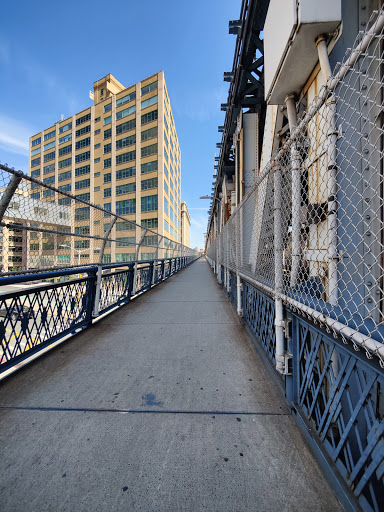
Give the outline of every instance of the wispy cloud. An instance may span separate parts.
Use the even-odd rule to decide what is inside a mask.
[[[35,132],[31,128],[21,121],[16,120],[0,114],[0,149],[4,151],[24,156],[28,156],[28,143],[30,135]]]

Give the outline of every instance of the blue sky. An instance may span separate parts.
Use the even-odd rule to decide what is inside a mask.
[[[182,163],[182,200],[186,201],[192,220],[190,245],[203,247],[203,234],[206,230],[209,201],[200,200],[198,196],[210,194],[216,145],[221,139],[216,127],[224,122],[224,112],[220,112],[220,104],[227,101],[228,83],[223,82],[223,72],[232,70],[235,36],[228,34],[228,21],[239,17],[242,0],[216,0],[185,2],[178,0],[149,0],[142,2],[129,0],[110,3],[96,1],[34,2],[23,0],[19,2],[6,2],[2,7],[2,29],[0,33],[0,161],[23,171],[28,171],[28,140],[30,136],[59,120],[61,113],[67,118],[92,104],[89,95],[93,82],[111,72],[126,87],[160,70],[164,70],[181,149]]]

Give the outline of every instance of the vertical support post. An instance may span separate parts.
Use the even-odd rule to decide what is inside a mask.
[[[145,229],[143,233],[140,238],[138,245],[137,243],[135,259],[134,275],[133,286],[132,295],[135,295],[136,293],[136,288],[138,260],[139,257],[140,247],[145,236],[148,230],[149,229]]]
[[[101,289],[102,269],[103,257],[107,240],[118,217],[114,215],[109,226],[105,233],[100,251],[99,258],[99,262],[97,268],[97,275],[95,295],[95,299],[93,311],[93,317],[97,317],[99,314],[99,306]]]
[[[282,202],[281,185],[281,167],[276,163],[274,170],[274,234],[275,276],[275,323],[276,345],[275,351],[276,367],[277,371],[283,374],[285,373],[285,358],[284,335],[284,326],[283,305],[281,297],[283,290],[283,251],[282,228],[281,203]]]
[[[154,269],[152,279],[152,285],[156,284],[155,283],[155,266],[157,262],[158,258],[158,251],[161,243],[164,237],[165,236],[159,235],[158,236],[158,243],[156,248],[154,264]]]
[[[237,273],[237,313],[239,317],[242,317],[243,315],[242,300],[242,284],[240,276]]]
[[[301,230],[300,214],[301,202],[301,170],[300,157],[296,142],[294,141],[291,147],[291,161],[292,183],[292,263],[290,284],[292,288],[297,284],[299,271],[301,252],[301,242],[300,238]],[[285,99],[289,124],[290,132],[292,135],[297,125],[297,121],[296,106],[294,98],[294,94],[288,94]]]

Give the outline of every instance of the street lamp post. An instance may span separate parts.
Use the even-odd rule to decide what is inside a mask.
[[[85,249],[81,250],[77,249],[66,244],[60,244],[59,247],[72,249],[78,253],[78,266],[80,266],[80,254],[89,250],[90,249]]]

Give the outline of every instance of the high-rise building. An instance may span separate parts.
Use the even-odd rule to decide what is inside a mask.
[[[30,175],[48,184],[108,210],[174,241],[181,242],[180,195],[180,150],[169,98],[162,71],[126,88],[111,73],[95,82],[90,96],[94,104],[82,111],[58,122],[30,138]],[[71,199],[49,189],[42,189],[34,184],[30,191],[31,198],[63,205],[70,204]],[[119,243],[105,250],[105,261],[128,261],[134,259],[135,247],[119,247]],[[75,213],[74,221],[78,231],[84,225],[91,236],[97,230],[85,209]],[[129,222],[117,222],[113,228],[112,239],[129,240],[133,229]],[[92,255],[83,254],[83,263],[91,262]]]

